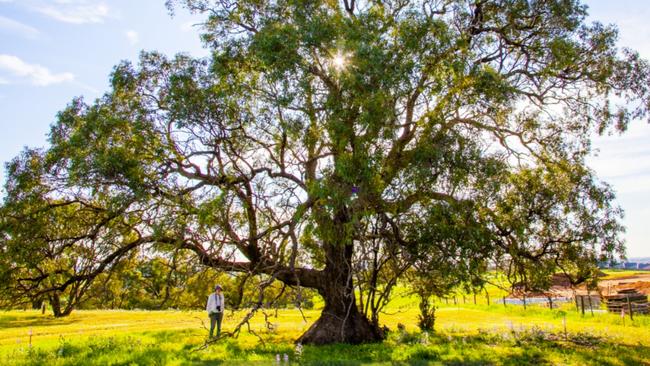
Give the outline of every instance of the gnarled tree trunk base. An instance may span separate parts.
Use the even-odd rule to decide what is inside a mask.
[[[355,344],[377,342],[382,341],[385,337],[384,331],[371,323],[367,318],[357,311],[352,311],[346,316],[345,314],[340,316],[331,312],[324,310],[320,318],[295,342],[303,344],[320,345],[335,343],[344,343]]]

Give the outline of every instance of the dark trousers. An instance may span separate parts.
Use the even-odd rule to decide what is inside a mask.
[[[212,313],[208,316],[210,316],[210,331],[209,336],[212,337],[214,332],[215,324],[217,327],[217,337],[220,337],[222,318],[223,320],[223,312],[218,312],[216,313]]]

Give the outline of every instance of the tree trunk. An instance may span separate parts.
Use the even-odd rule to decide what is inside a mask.
[[[420,312],[418,323],[418,327],[423,331],[433,331],[435,324],[435,313],[436,309],[435,304],[433,304],[428,293],[424,291],[417,294],[420,298],[419,306]]]
[[[58,293],[55,292],[49,295],[48,295],[54,316],[58,318],[59,317],[64,317],[70,315],[74,307],[73,303],[68,302],[64,309],[62,306],[60,298]]]
[[[57,293],[53,293],[48,296],[50,301],[50,304],[52,308],[53,314],[56,317],[62,317],[63,313],[61,309],[61,305],[59,296]]]
[[[347,343],[356,344],[383,340],[385,334],[378,326],[374,325],[358,310],[355,299],[352,275],[352,245],[342,245],[330,244],[325,246],[326,260],[326,266],[323,272],[321,284],[318,290],[325,300],[325,306],[319,319],[298,339],[296,343],[319,345],[333,343]]]
[[[61,317],[69,316],[74,309],[76,305],[77,301],[69,300],[66,306],[61,314]]]

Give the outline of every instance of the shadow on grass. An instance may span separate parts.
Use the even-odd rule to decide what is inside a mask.
[[[224,339],[202,351],[196,351],[203,338],[195,328],[171,331],[146,332],[125,337],[99,337],[87,340],[80,344],[63,345],[64,351],[54,350],[31,359],[32,364],[46,364],[58,359],[60,364],[136,364],[145,365],[173,363],[183,365],[273,365],[278,354],[284,359],[285,353],[293,365],[334,365],[357,366],[374,364],[379,365],[537,365],[565,364],[586,365],[650,365],[650,347],[645,345],[622,345],[607,339],[586,338],[586,342],[580,343],[583,338],[558,339],[556,334],[539,332],[519,333],[480,333],[475,335],[403,333],[391,333],[385,342],[358,345],[336,344],[321,346],[303,346],[301,354],[297,354],[295,345],[287,342],[252,343],[236,339]]]
[[[483,334],[469,337],[460,337],[463,341],[459,343],[459,337],[453,337],[450,343],[452,350],[447,354],[451,355],[464,349],[469,349],[465,356],[455,360],[445,360],[440,363],[446,365],[479,365],[488,364],[513,365],[544,365],[559,364],[594,365],[650,365],[650,347],[639,344],[634,346],[617,343],[609,339],[594,339],[592,344],[575,344],[569,335],[569,341],[541,339],[534,337],[525,337],[521,339],[489,339],[493,336]],[[490,352],[496,346],[508,350],[504,353]]]
[[[627,365],[650,365],[650,346],[638,345],[633,346],[614,343],[606,343],[596,348],[582,347],[579,349],[574,349],[576,356],[586,365],[618,365],[622,364]]]
[[[41,327],[46,326],[57,326],[77,323],[79,320],[66,317],[62,318],[56,318],[50,315],[28,315],[22,316],[4,315],[0,315],[0,328],[4,329],[9,328],[33,327],[37,326]]]
[[[198,336],[203,334],[203,332],[199,330],[193,329],[180,329],[176,330],[154,331],[147,331],[140,334],[153,338],[157,343],[176,342],[180,339],[188,337]]]
[[[468,336],[452,335],[429,335],[424,345],[421,338],[412,334],[408,334],[390,339],[383,343],[354,346],[344,344],[315,347],[306,347],[302,358],[303,364],[316,365],[364,365],[382,363],[400,365],[539,365],[565,364],[586,365],[650,365],[650,347],[642,345],[631,346],[614,343],[607,340],[598,341],[590,345],[581,345],[570,342],[542,339],[531,337],[521,339],[495,334],[483,334]]]

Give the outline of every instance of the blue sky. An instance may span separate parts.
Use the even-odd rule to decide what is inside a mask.
[[[6,162],[18,154],[25,146],[40,147],[45,145],[49,126],[54,120],[56,112],[62,109],[73,97],[82,95],[90,101],[108,89],[108,76],[115,64],[123,59],[136,60],[140,50],[155,50],[171,55],[182,51],[198,57],[206,55],[192,26],[200,20],[179,9],[173,18],[168,13],[163,0],[0,0],[0,162]],[[628,229],[626,236],[629,256],[650,256],[650,138],[650,125],[641,121],[632,124],[627,134],[595,138],[594,147],[599,151],[589,161],[601,179],[611,184],[617,192],[618,202],[626,211],[625,223]],[[592,0],[585,3],[590,7],[590,19],[618,25],[620,32],[620,45],[636,49],[645,59],[650,59],[650,4],[647,0]],[[4,168],[0,172],[0,182],[4,182]]]

